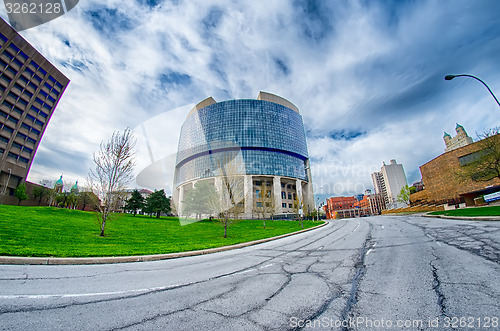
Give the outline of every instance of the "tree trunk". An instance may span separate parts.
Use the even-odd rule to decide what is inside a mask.
[[[264,219],[263,221],[263,227],[265,230],[266,227],[266,223]]]
[[[104,237],[105,226],[106,222],[104,219],[102,222],[101,229],[101,231],[100,236],[103,237]]]
[[[162,212],[157,212],[156,214],[156,218],[159,219],[160,217],[160,213]]]
[[[303,220],[301,217],[301,228],[304,229],[303,224]]]
[[[227,224],[225,224],[224,227],[224,238],[227,238]]]

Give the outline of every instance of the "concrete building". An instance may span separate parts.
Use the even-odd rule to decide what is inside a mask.
[[[254,210],[264,204],[261,191],[272,193],[274,209],[273,214],[284,217],[294,214],[294,201],[299,200],[304,202],[304,209],[314,210],[314,203],[308,154],[302,118],[297,107],[284,98],[261,91],[257,99],[246,99],[217,102],[211,97],[202,101],[191,110],[182,126],[179,141],[174,180],[173,200],[178,213],[183,215],[183,199],[198,181],[208,181],[220,193],[228,188],[227,178],[237,178],[241,181],[236,191],[229,192],[234,205],[242,206],[241,217],[249,218],[256,217]]]
[[[462,126],[457,123],[456,128],[456,136],[454,137],[445,132],[443,137],[446,147],[444,152],[448,152],[456,149],[473,143],[472,137],[468,136],[468,135],[463,126]]]
[[[13,29],[4,20],[0,19],[0,164],[0,197],[4,198],[4,203],[13,203],[17,201],[12,197],[15,189],[21,182],[25,181],[41,139],[51,117],[69,82],[68,78],[66,77]]]
[[[385,209],[385,203],[381,195],[379,194],[366,194],[368,195],[364,195],[363,199],[359,201],[358,205],[359,205],[362,215],[380,215],[381,211]]]
[[[405,207],[406,205],[397,201],[397,197],[404,186],[407,185],[407,181],[402,164],[397,164],[396,160],[391,160],[389,165],[384,164],[379,172],[372,173],[372,179],[376,194],[380,194],[384,200],[386,209],[391,209]]]

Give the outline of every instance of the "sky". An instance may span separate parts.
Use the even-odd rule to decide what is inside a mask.
[[[450,82],[443,79],[446,74],[470,74],[480,77],[500,96],[500,2],[493,0],[345,1],[132,0],[84,0],[64,15],[47,23],[21,32],[24,37],[71,80],[47,127],[28,176],[29,181],[56,180],[62,173],[65,181],[84,183],[92,164],[92,154],[115,130],[134,129],[137,140],[136,186],[171,190],[171,180],[150,176],[171,165],[176,152],[180,127],[193,105],[210,96],[217,101],[256,97],[261,90],[287,98],[300,109],[305,127],[315,193],[321,198],[362,193],[373,188],[370,174],[392,159],[402,164],[410,185],[421,178],[419,167],[444,152],[444,130],[454,136],[456,123],[463,125],[471,137],[500,124],[500,109],[483,85],[471,78],[459,77]],[[5,8],[0,5],[0,16],[7,20]]]

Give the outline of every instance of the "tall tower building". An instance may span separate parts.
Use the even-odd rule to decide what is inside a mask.
[[[473,139],[469,136],[468,135],[463,126],[462,126],[457,123],[456,128],[456,136],[454,137],[445,132],[443,137],[446,147],[444,152],[448,152],[473,143]]]
[[[372,179],[376,194],[381,194],[387,209],[392,209],[406,206],[404,204],[397,201],[397,197],[404,186],[407,185],[407,181],[402,164],[397,164],[396,160],[391,160],[389,165],[384,164],[379,172],[372,173]]]
[[[68,84],[69,80],[10,26],[0,18],[0,156],[0,196],[7,195],[13,195],[15,188],[26,178],[43,134],[54,111]]]
[[[284,98],[261,91],[257,99],[230,100],[217,102],[211,97],[202,101],[191,110],[182,126],[179,141],[175,172],[173,199],[179,213],[183,214],[183,200],[199,181],[212,185],[220,192],[227,187],[226,177],[241,178],[241,192],[229,192],[232,199],[236,196],[241,199],[233,202],[243,207],[242,217],[253,217],[252,211],[268,203],[263,201],[261,190],[272,196],[275,215],[293,214],[295,200],[302,200],[306,206],[314,208],[310,168],[306,141],[302,118],[297,107]]]

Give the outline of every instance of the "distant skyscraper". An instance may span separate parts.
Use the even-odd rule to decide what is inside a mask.
[[[456,129],[455,129],[457,134],[456,136],[452,138],[449,134],[445,132],[443,138],[445,142],[446,147],[444,152],[448,152],[456,149],[473,143],[473,141],[471,137],[467,134],[463,126],[462,126],[457,123]]]
[[[0,18],[0,163],[0,195],[13,195],[14,189],[26,178],[43,134],[54,111],[70,80],[65,76],[4,21]]]
[[[397,201],[397,197],[404,186],[407,185],[407,181],[402,164],[397,164],[396,160],[391,160],[389,165],[384,164],[379,172],[372,173],[372,179],[376,194],[381,194],[387,209],[399,208],[405,206],[404,204]]]

